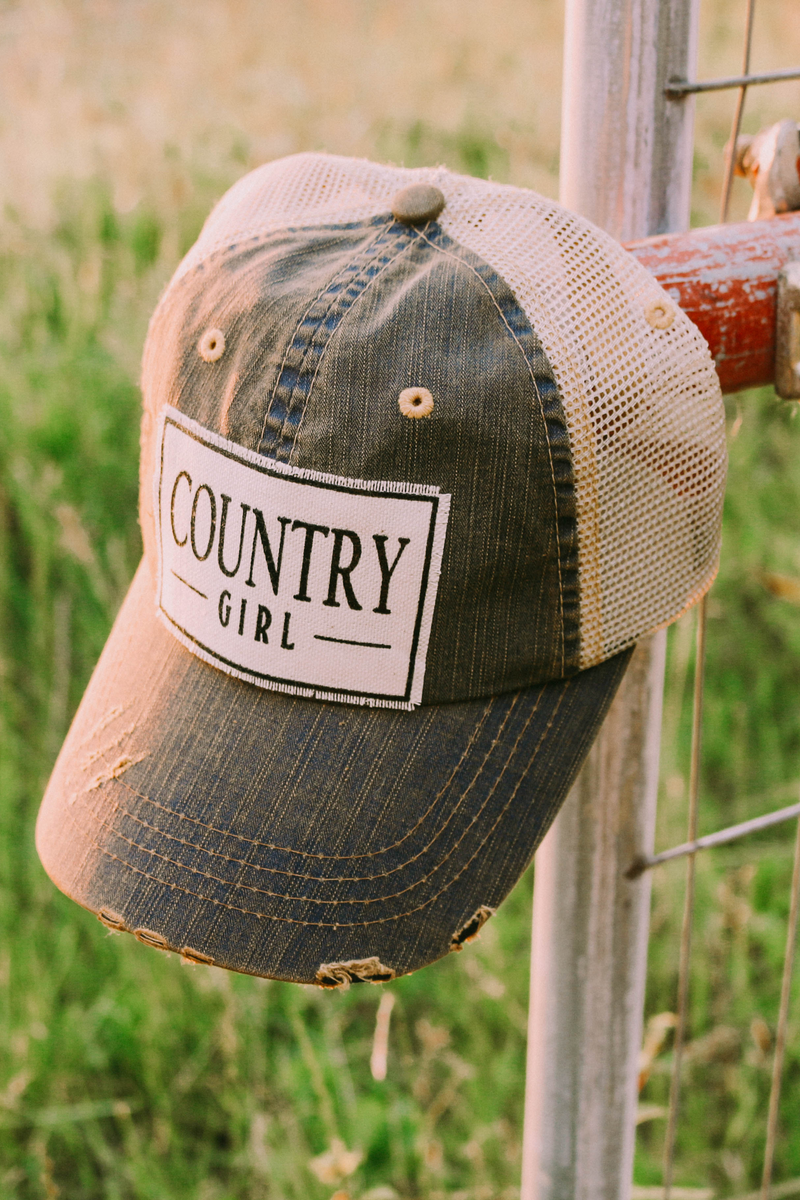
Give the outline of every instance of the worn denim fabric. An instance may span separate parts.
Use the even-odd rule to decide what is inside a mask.
[[[507,285],[476,256],[451,242],[434,221],[419,230],[386,217],[351,227],[291,231],[218,255],[181,280],[151,333],[150,353],[161,362],[163,400],[242,446],[296,465],[351,478],[434,484],[452,495],[450,521],[427,661],[424,703],[482,696],[569,675],[577,669],[579,656],[577,542],[573,479],[567,429],[553,373],[536,336]],[[397,407],[400,390],[422,383],[435,395],[435,412],[423,421],[404,418]],[[197,342],[209,326],[225,328],[226,354],[213,371],[198,357]]]
[[[188,653],[159,623],[151,611],[152,582],[143,563],[65,746],[40,817],[39,850],[55,882],[114,927],[137,931],[143,940],[236,970],[313,983],[322,965],[374,958],[393,975],[413,970],[446,954],[476,913],[496,908],[525,869],[566,794],[628,662],[628,652],[566,681],[453,704],[423,706],[412,712],[328,704],[271,693],[227,676]],[[130,764],[116,776],[95,753],[112,746],[111,763],[121,761],[120,744]]]
[[[380,215],[367,222],[329,228],[295,229],[227,249],[196,267],[167,292],[148,337],[158,405],[170,404],[209,429],[266,457],[339,476],[434,485],[453,497],[427,660],[422,706],[412,712],[341,705],[265,692],[200,661],[157,623],[153,601],[152,425],[143,434],[142,518],[146,555],[56,766],[40,815],[37,840],[45,867],[59,886],[114,927],[130,930],[146,941],[233,969],[303,982],[333,983],[403,974],[460,947],[511,889],[552,821],[612,700],[630,653],[579,673],[578,540],[569,438],[553,370],[511,290],[483,261],[448,238],[435,221],[417,229]],[[400,390],[421,384],[432,392],[436,408],[425,420],[408,420],[397,407]],[[225,330],[225,354],[212,372],[196,348],[210,326]]]

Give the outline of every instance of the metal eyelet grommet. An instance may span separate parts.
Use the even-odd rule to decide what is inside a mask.
[[[406,417],[414,419],[428,417],[434,409],[434,402],[431,392],[423,387],[411,387],[403,390],[399,395],[398,402],[401,413]]]
[[[216,328],[209,328],[202,336],[198,344],[198,351],[202,359],[209,363],[217,361],[223,354],[226,346],[225,337],[222,331]]]
[[[666,330],[673,324],[675,317],[675,309],[667,300],[659,299],[651,303],[645,310],[645,317],[647,321],[653,328],[661,330]]]

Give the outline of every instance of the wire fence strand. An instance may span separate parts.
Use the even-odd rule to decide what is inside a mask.
[[[674,1150],[680,1099],[680,1078],[687,1023],[692,933],[695,891],[695,853],[688,856],[679,966],[678,1006],[666,1136],[665,1140],[663,1178],[664,1200],[670,1200],[674,1163]],[[698,606],[694,687],[692,736],[689,793],[688,842],[697,839],[698,804],[702,740],[707,612],[707,597],[703,596]]]
[[[656,864],[687,855],[686,883],[680,946],[676,1024],[667,1127],[664,1146],[662,1200],[671,1199],[676,1135],[680,1106],[681,1069],[687,1029],[697,850],[725,843],[792,818],[798,817],[778,1020],[776,1030],[761,1190],[752,1199],[775,1200],[779,1194],[793,1194],[798,1181],[776,1188],[771,1185],[777,1135],[780,1098],[788,1025],[795,951],[800,913],[800,803],[698,839],[697,835],[698,807],[702,743],[707,601],[704,596],[698,607],[689,794],[688,841],[663,853],[635,861],[627,874],[632,879]],[[685,95],[691,91],[712,90],[737,84],[738,88],[726,158],[720,205],[720,223],[727,222],[737,155],[736,151],[748,85],[776,81],[784,76],[796,77],[799,72],[771,72],[758,77],[749,74],[756,0],[747,0],[741,77],[695,84],[675,80],[667,89],[667,95]]]
[[[762,1200],[769,1200],[777,1130],[784,1054],[785,1050],[798,919],[798,910],[800,906],[800,820],[798,820],[795,848],[790,903],[779,1012],[774,1055],[761,1194]]]
[[[800,68],[787,68],[781,70],[748,74],[698,81],[674,79],[665,87],[664,92],[668,98],[678,100],[688,95],[790,81],[800,78]]]
[[[685,893],[680,945],[674,1048],[664,1149],[662,1189],[633,1189],[641,1193],[659,1190],[660,1200],[671,1200],[676,1136],[680,1107],[682,1062],[687,1032],[696,875],[696,854],[699,850],[723,844],[796,817],[797,821],[793,870],[778,1019],[776,1030],[761,1189],[742,1200],[778,1200],[782,1196],[800,1194],[800,1179],[776,1187],[771,1184],[777,1136],[781,1088],[788,1027],[794,961],[800,911],[800,802],[698,839],[697,832],[702,739],[707,613],[707,596],[698,604],[695,660],[687,842],[659,854],[636,859],[625,874],[632,880],[659,863],[683,856],[687,857]],[[728,145],[720,201],[720,223],[727,223],[737,158],[737,147],[748,86],[800,77],[800,68],[750,75],[750,65],[756,0],[747,0],[741,76],[696,82],[673,78],[664,90],[668,98],[679,99],[690,93],[738,87]],[[693,1189],[674,1189],[675,1198]]]
[[[626,872],[626,878],[636,879],[645,871],[672,860],[706,849],[724,845],[756,832],[762,831],[800,816],[800,802],[789,806],[714,832],[676,846],[651,856],[641,856],[633,862]]]
[[[738,90],[731,131],[731,135],[726,156],[725,170],[720,207],[720,222],[724,224],[727,220],[736,161],[736,145],[740,130],[747,89],[747,85],[741,85]],[[745,77],[749,75],[755,7],[755,0],[748,0],[746,19],[742,73]]]

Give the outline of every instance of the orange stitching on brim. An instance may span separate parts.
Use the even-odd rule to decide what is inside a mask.
[[[112,806],[114,811],[120,812],[144,828],[149,829],[160,837],[208,855],[212,858],[230,862],[256,871],[302,879],[320,883],[365,882],[383,878],[403,870],[424,855],[446,830],[466,798],[475,785],[499,739],[499,734],[489,751],[455,805],[450,809],[447,819],[426,844],[412,857],[395,867],[369,876],[316,876],[304,872],[268,867],[216,851],[178,837],[152,824],[115,802]],[[518,736],[509,758],[504,765],[500,777],[505,771],[521,739],[534,717],[538,708],[538,703],[529,715],[522,731]],[[477,819],[496,788],[496,783],[473,819]],[[313,859],[321,856],[311,854],[304,857]],[[504,726],[510,714],[510,709],[503,724]]]
[[[345,899],[329,900],[308,896],[292,896],[254,885],[239,883],[185,865],[167,856],[142,845],[133,839],[126,836],[107,821],[101,821],[114,835],[134,848],[139,849],[176,867],[233,888],[240,888],[288,901],[312,903],[323,905],[368,905],[394,899],[419,886],[432,876],[456,851],[485,810],[509,767],[521,741],[536,712],[535,708],[529,716],[495,782],[489,791],[483,803],[462,831],[460,836],[448,852],[425,876],[397,892],[368,899]],[[291,874],[286,872],[243,862],[239,860],[232,860],[251,869],[268,873]],[[213,858],[227,858],[205,848],[182,842],[191,849],[206,853]],[[420,859],[429,847],[425,847],[398,869],[403,869]],[[556,708],[538,743],[534,752],[535,756],[555,717]],[[299,876],[317,882],[340,882],[343,880]],[[123,809],[124,814],[141,825],[152,829],[133,814]],[[363,882],[370,881],[368,877],[361,880],[357,878],[343,881]],[[168,834],[160,834],[168,840],[181,842]],[[477,774],[470,783],[468,790],[474,785]],[[373,878],[383,877],[379,875]]]
[[[239,912],[256,918],[306,927],[340,929],[359,928],[398,921],[415,914],[430,906],[464,874],[489,840],[512,804],[537,754],[541,743],[541,738],[511,795],[493,824],[474,852],[458,872],[436,893],[421,904],[400,914],[358,922],[334,922],[308,921],[249,909],[224,902],[162,879],[137,867],[109,851],[79,827],[79,831],[99,852],[112,861],[117,862],[127,869],[172,891],[176,891],[233,912]],[[543,736],[547,733],[563,700],[563,692]],[[143,847],[136,847],[152,857],[161,857]],[[431,876],[427,876],[418,882],[423,883]]]
[[[425,821],[451,785],[468,754],[494,704],[493,698],[488,703],[463,752],[447,780],[427,809],[404,835],[395,842],[377,850],[351,855],[331,855],[305,852],[293,848],[249,838],[244,835],[206,823],[170,808],[138,791],[121,778],[115,781],[140,799],[180,821],[185,821],[225,837],[229,837],[256,847],[296,855],[303,858],[312,858],[326,861],[347,862],[357,859],[377,857],[395,849],[409,839]],[[489,756],[495,747],[500,736],[498,732],[485,756],[478,773],[482,770]],[[516,695],[501,725],[501,733],[519,699]],[[533,711],[537,710],[541,700],[541,691]],[[185,843],[193,847],[195,843]]]

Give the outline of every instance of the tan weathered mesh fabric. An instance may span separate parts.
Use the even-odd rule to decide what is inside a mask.
[[[720,391],[708,348],[697,330],[644,269],[611,238],[586,221],[530,191],[456,175],[442,168],[409,170],[324,155],[299,155],[268,164],[243,178],[219,202],[175,278],[222,247],[284,227],[336,224],[370,218],[387,210],[394,192],[412,182],[431,182],[445,194],[447,204],[439,220],[446,233],[489,263],[510,285],[545,348],[560,387],[570,433],[577,489],[580,558],[582,667],[592,666],[674,619],[706,591],[715,575],[719,551],[719,520],[725,476],[724,422]]]

